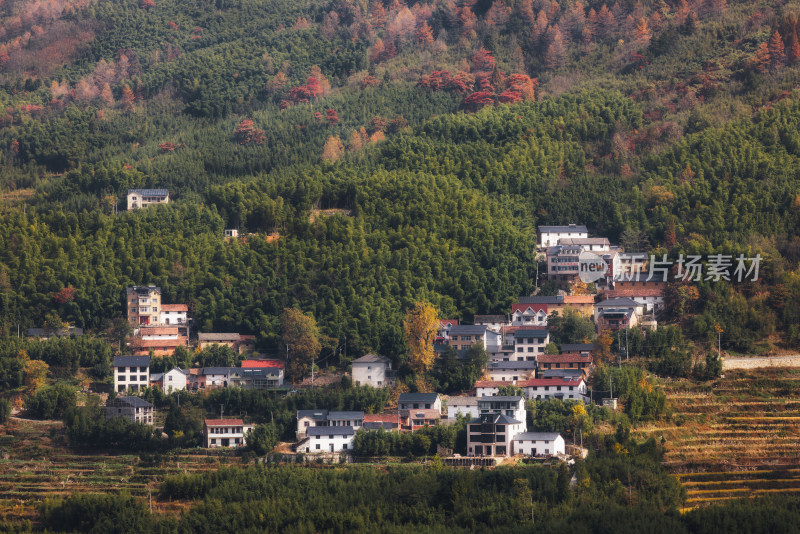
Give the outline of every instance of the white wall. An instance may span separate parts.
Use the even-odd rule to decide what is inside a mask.
[[[344,450],[353,451],[354,435],[345,436],[341,435],[333,435],[333,438],[329,435],[323,435],[321,436],[311,436],[310,440],[306,445],[305,451],[309,453],[322,453],[339,452]]]
[[[374,387],[384,387],[387,385],[386,376],[386,365],[379,362],[374,362],[370,363],[352,363],[352,377],[355,385],[368,385]]]

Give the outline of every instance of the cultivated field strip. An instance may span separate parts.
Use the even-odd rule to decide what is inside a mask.
[[[665,438],[665,453],[664,462],[668,469],[678,476],[688,493],[687,506],[692,507],[731,499],[748,498],[769,493],[800,494],[800,368],[767,368],[744,370],[727,370],[725,378],[706,384],[682,380],[671,381],[665,387],[672,409],[671,422],[659,422],[639,430],[641,437]]]
[[[168,475],[216,470],[223,463],[239,463],[239,458],[210,455],[204,450],[190,451],[162,456],[146,455],[76,454],[63,447],[54,445],[48,435],[59,435],[61,424],[57,423],[14,421],[0,435],[0,520],[36,519],[36,505],[46,498],[60,497],[81,492],[92,493],[113,493],[125,490],[135,496],[147,496],[156,493],[158,484]],[[177,511],[180,507],[154,501],[154,505],[163,511]]]

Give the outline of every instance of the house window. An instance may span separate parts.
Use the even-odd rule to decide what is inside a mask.
[[[316,445],[316,449],[319,450],[321,449],[321,444],[317,443]]]

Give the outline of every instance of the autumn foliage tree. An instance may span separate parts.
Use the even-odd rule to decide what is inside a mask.
[[[255,128],[253,121],[249,119],[245,119],[239,123],[234,133],[235,140],[241,145],[254,144],[262,145],[265,140],[265,131],[261,129]]]
[[[422,48],[426,48],[434,42],[433,33],[431,27],[426,23],[428,22],[424,22],[416,31],[416,41],[420,44]]]
[[[334,109],[328,109],[326,112],[325,118],[328,125],[334,125],[339,123],[340,121],[339,117],[337,113]]]
[[[770,63],[773,68],[779,68],[785,65],[786,60],[785,51],[783,40],[779,32],[776,29],[773,33],[767,46],[770,58]]]
[[[408,363],[412,370],[419,375],[423,374],[432,368],[434,361],[434,353],[433,346],[438,330],[438,313],[432,304],[418,301],[407,312],[403,324],[406,344],[408,351]]]
[[[301,379],[308,371],[321,349],[320,336],[316,320],[310,315],[305,314],[297,308],[285,308],[281,316],[281,339],[287,351],[287,373],[292,380]]]
[[[339,159],[344,152],[344,146],[340,138],[335,136],[329,136],[323,147],[322,157],[322,161],[333,162]]]
[[[469,111],[475,111],[494,102],[494,98],[491,92],[485,91],[478,91],[467,96],[462,103],[462,106]]]
[[[495,59],[489,50],[482,47],[472,56],[472,71],[492,71],[495,66]]]

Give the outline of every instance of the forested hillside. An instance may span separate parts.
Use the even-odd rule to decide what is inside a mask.
[[[709,0],[588,2],[547,0],[325,1],[21,0],[0,5],[0,252],[0,322],[5,333],[60,320],[99,331],[121,316],[124,286],[158,283],[167,302],[189,302],[199,330],[254,332],[265,350],[277,344],[281,310],[296,306],[314,315],[326,335],[347,341],[352,355],[374,350],[397,358],[403,355],[402,316],[415,299],[433,302],[443,316],[468,317],[475,313],[505,312],[514,297],[534,290],[536,224],[582,222],[595,234],[671,254],[720,252],[763,256],[762,281],[755,284],[702,283],[699,296],[676,316],[694,341],[716,340],[715,324],[725,327],[724,348],[745,351],[778,332],[782,343],[798,344],[800,188],[800,108],[796,94],[800,5]],[[127,214],[124,193],[131,187],[168,188],[174,203]],[[240,228],[241,240],[224,241],[223,228]]]

